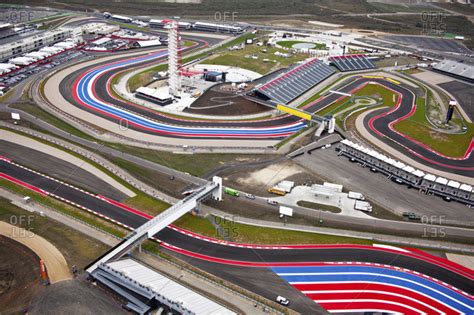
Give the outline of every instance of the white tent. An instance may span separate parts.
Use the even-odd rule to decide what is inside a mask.
[[[19,67],[16,66],[16,65],[8,63],[0,63],[0,74],[4,74],[12,71]]]
[[[40,48],[40,52],[44,52],[49,53],[52,55],[52,54],[56,54],[64,50],[65,49],[63,49],[59,47],[55,47],[49,46],[50,47],[45,47],[41,49]]]
[[[54,45],[54,47],[58,47],[64,49],[69,49],[75,47],[75,44],[71,42],[59,42]]]
[[[13,64],[22,66],[31,64],[31,63],[35,62],[35,59],[26,57],[19,57],[11,59],[8,62]]]
[[[31,52],[24,55],[24,57],[31,58],[36,60],[40,60],[45,58],[49,56],[48,55],[47,53],[43,53],[38,51],[34,52]]]
[[[162,44],[159,39],[154,39],[156,40],[139,41],[137,41],[137,44],[141,47],[147,47],[158,46]]]

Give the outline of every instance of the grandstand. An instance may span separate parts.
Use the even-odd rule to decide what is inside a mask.
[[[258,96],[281,103],[287,104],[314,86],[331,76],[336,70],[317,59],[314,59],[305,63],[292,66],[287,71],[275,78],[272,78],[261,86],[257,88],[255,92]]]
[[[342,72],[351,71],[371,69],[375,68],[375,65],[364,55],[359,54],[355,55],[334,56],[329,58],[330,62]]]
[[[443,73],[450,76],[470,82],[474,82],[474,65],[462,62],[459,62],[451,60],[444,60],[433,66],[433,70]]]

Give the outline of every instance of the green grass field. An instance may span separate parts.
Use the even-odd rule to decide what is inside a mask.
[[[167,209],[170,205],[160,200],[154,198],[140,191],[136,191],[136,196],[128,199],[123,203],[129,206],[143,211],[151,215],[155,216]]]
[[[261,74],[265,74],[276,69],[289,66],[296,62],[306,59],[308,56],[304,54],[296,54],[292,55],[287,59],[273,54],[278,51],[284,53],[288,53],[285,51],[274,47],[260,46],[253,44],[251,45],[246,45],[244,49],[240,50],[227,51],[217,54],[202,62],[206,64],[225,65],[238,67],[256,72]],[[255,56],[259,59],[253,59],[249,56]],[[269,62],[264,62],[263,59],[269,59]]]
[[[301,43],[307,43],[314,44],[314,47],[311,49],[315,49],[322,50],[327,48],[325,44],[323,43],[313,43],[304,41],[294,40],[283,40],[285,41],[281,41],[277,42],[277,44],[283,47],[289,48],[293,48],[293,45]]]
[[[424,106],[417,106],[417,109],[412,116],[394,125],[395,129],[421,142],[438,152],[451,157],[463,157],[474,136],[474,124],[470,123],[466,123],[467,129],[465,133],[459,134],[451,134],[435,131],[427,121],[425,117],[425,111]]]
[[[339,244],[343,243],[348,244],[373,244],[370,240],[339,236],[306,232],[287,230],[268,227],[262,227],[238,223],[230,220],[225,220],[214,217],[213,220],[216,220],[219,224],[233,241],[237,242],[259,244]]]
[[[394,93],[389,90],[384,88],[379,85],[373,84],[369,84],[357,91],[354,95],[359,96],[366,96],[372,98],[376,100],[381,100],[384,104],[380,106],[387,106],[391,107],[395,105],[396,97],[394,101]],[[343,110],[355,104],[349,97],[344,97],[344,98],[316,112],[316,114],[323,116],[329,114],[334,115]]]
[[[335,206],[328,205],[319,203],[315,203],[313,202],[300,200],[300,201],[297,202],[297,205],[303,207],[318,210],[326,211],[334,213],[340,213],[341,211],[341,209]]]
[[[117,149],[165,166],[178,170],[189,173],[196,176],[202,176],[217,167],[230,164],[237,164],[246,162],[257,161],[261,159],[270,159],[271,156],[256,155],[250,154],[233,154],[217,153],[213,154],[209,153],[189,154],[174,154],[171,152],[153,150],[116,144],[110,144],[110,146]],[[121,166],[131,170],[130,167],[121,162]]]

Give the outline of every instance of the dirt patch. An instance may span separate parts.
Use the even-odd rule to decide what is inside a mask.
[[[62,254],[55,246],[45,239],[37,235],[30,231],[9,224],[4,222],[0,222],[0,234],[13,239],[32,249],[41,259],[43,259],[47,269],[50,282],[53,283],[64,280],[71,279],[72,276],[66,261]]]
[[[304,170],[298,166],[291,162],[287,161],[281,163],[270,165],[262,169],[256,170],[251,172],[247,174],[243,174],[237,180],[241,185],[253,187],[252,186],[258,187],[263,186],[272,186],[285,179],[296,174],[305,172]]]
[[[32,314],[121,314],[127,314],[121,307],[123,301],[118,300],[117,297],[100,288],[80,278],[74,280],[64,281],[48,287],[46,289],[31,306],[30,310]]]
[[[220,174],[224,180],[224,185],[244,191],[251,192],[257,195],[270,197],[271,196],[276,196],[267,192],[268,188],[282,180],[287,180],[294,181],[296,185],[309,185],[317,183],[323,183],[322,179],[310,173],[295,163],[291,160],[286,160],[286,161],[273,164],[266,167],[251,166],[234,170],[230,169],[225,171]]]
[[[27,247],[9,238],[0,235],[0,306],[1,310],[0,313],[4,314],[21,313],[36,297],[44,288],[40,283],[40,278],[39,257]]]
[[[192,104],[190,108],[185,109],[184,112],[207,115],[226,116],[232,116],[247,115],[265,112],[270,110],[270,108],[253,102],[237,94],[229,93],[218,91],[218,86],[207,91]]]

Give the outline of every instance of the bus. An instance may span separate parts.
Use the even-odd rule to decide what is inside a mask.
[[[282,196],[286,195],[286,191],[283,190],[276,187],[272,187],[268,189],[268,192]]]
[[[225,193],[232,196],[237,197],[239,197],[239,192],[231,188],[229,188],[225,187],[224,190]]]

